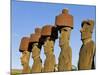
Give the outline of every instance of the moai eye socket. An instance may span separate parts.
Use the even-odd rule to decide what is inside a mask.
[[[63,29],[65,31],[69,31],[67,29]]]
[[[83,21],[81,27],[83,28],[79,31],[82,32],[84,32],[91,31],[90,26],[91,28],[91,24],[87,21]]]
[[[82,32],[86,32],[89,31],[90,27],[89,29],[89,25],[84,25],[80,31]]]

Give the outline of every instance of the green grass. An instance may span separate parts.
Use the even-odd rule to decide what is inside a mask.
[[[22,74],[22,70],[20,69],[12,69],[11,71],[11,75],[21,75]],[[73,65],[72,66],[72,71],[77,71],[77,67]],[[41,73],[43,73],[42,71]],[[56,64],[56,66],[57,66],[57,65]],[[30,72],[30,74],[31,74],[31,73]]]
[[[22,70],[18,69],[12,69],[11,71],[11,75],[20,75],[22,72]]]

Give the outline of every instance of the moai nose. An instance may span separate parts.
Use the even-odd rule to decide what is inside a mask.
[[[19,58],[22,59],[22,56]]]
[[[84,29],[80,29],[80,32],[84,31],[82,30]]]

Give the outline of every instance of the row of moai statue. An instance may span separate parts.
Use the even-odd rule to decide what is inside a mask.
[[[73,28],[73,16],[69,14],[67,9],[63,9],[61,14],[57,16],[56,17],[55,21],[55,25],[46,25],[41,28],[36,28],[34,33],[31,34],[30,37],[23,37],[21,40],[20,47],[19,49],[22,54],[21,59],[21,63],[23,67],[22,73],[33,73],[48,72],[52,72],[59,71],[57,72],[64,71],[71,71],[72,69],[72,50],[70,46],[70,37],[71,31]],[[93,28],[94,26],[94,21],[92,20],[86,20],[82,22],[81,27],[82,27],[80,31],[81,33],[81,39],[83,43],[81,48],[80,51],[79,56],[78,69],[81,70],[86,70],[95,68],[94,64],[95,46],[95,45],[92,39]],[[60,33],[59,41],[59,45],[61,49],[61,51],[58,60],[58,67],[56,66],[56,62],[54,52],[54,48],[55,42],[58,37],[58,30]],[[44,53],[46,57],[46,58],[44,62],[44,66],[42,68],[42,60],[40,56],[41,49],[42,45],[44,49]],[[29,64],[30,55],[32,52],[32,57],[34,62],[32,66],[32,69],[30,69]]]

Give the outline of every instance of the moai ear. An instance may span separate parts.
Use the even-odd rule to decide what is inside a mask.
[[[27,51],[29,47],[29,42],[30,38],[28,37],[23,37],[21,40],[20,46],[19,50],[20,52]]]
[[[67,9],[63,9],[62,12],[62,14],[61,14],[57,16],[56,15],[55,24],[58,28],[59,27],[65,26],[73,28],[73,16],[69,14],[68,15],[68,10]]]

